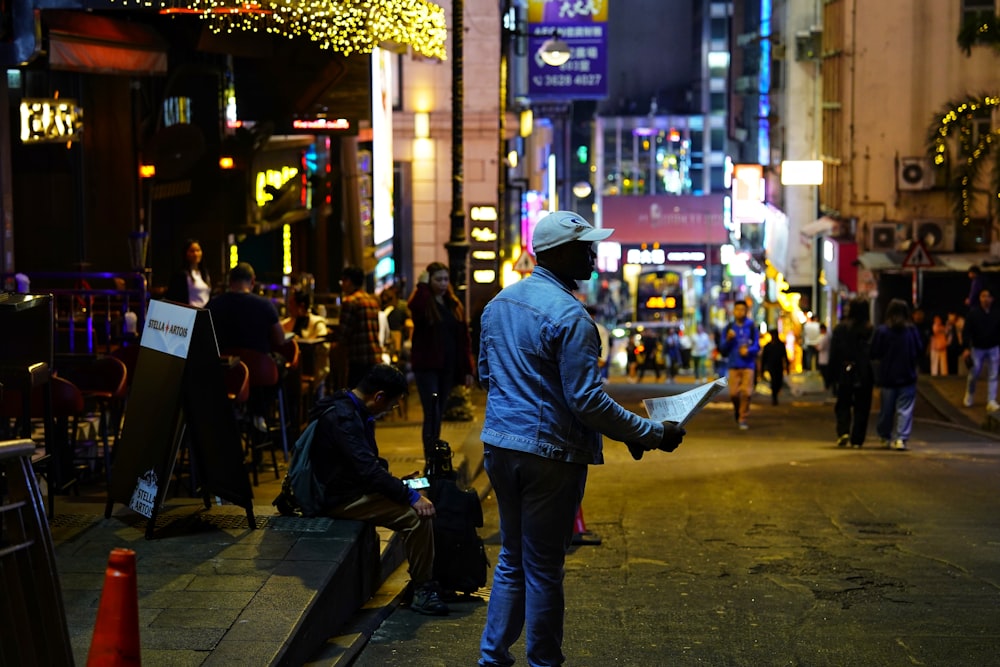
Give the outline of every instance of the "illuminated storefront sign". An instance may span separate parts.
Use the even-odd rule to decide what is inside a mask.
[[[279,169],[269,169],[258,172],[255,179],[255,199],[258,205],[262,207],[274,198],[273,193],[268,189],[269,185],[274,190],[279,190],[289,181],[297,176],[300,171],[295,167],[286,166]]]
[[[666,253],[664,249],[660,248],[633,248],[626,251],[626,263],[630,264],[651,265],[664,264],[666,260]]]
[[[608,2],[604,0],[568,1],[528,0],[528,51],[532,57],[527,58],[529,97],[558,97],[568,99],[600,99],[607,96],[608,86],[608,28]],[[556,66],[547,64],[539,53],[556,33],[569,49],[570,57],[564,64]]]
[[[498,239],[497,230],[498,212],[495,204],[471,205],[469,217],[472,224],[470,232],[470,257],[471,261],[470,265],[473,282],[481,284],[490,284],[496,281],[498,273]]]
[[[393,206],[393,181],[394,175],[393,156],[392,94],[394,73],[393,69],[396,56],[388,50],[377,48],[372,51],[372,77],[371,81],[372,103],[372,158],[371,162],[372,240],[376,246],[392,240],[395,234],[395,226]]]
[[[631,248],[626,251],[626,264],[655,265],[669,263],[695,263],[704,262],[706,258],[706,253],[701,251],[672,251],[668,252],[662,248],[655,246],[651,248]]]
[[[49,142],[57,142],[61,143],[79,140],[83,127],[83,112],[72,99],[38,99],[24,98],[20,104],[20,137],[22,142],[26,144]]]
[[[318,118],[314,119],[296,119],[291,122],[294,129],[299,129],[323,131],[343,131],[351,129],[351,124],[349,120],[344,118],[331,119],[329,118]]]

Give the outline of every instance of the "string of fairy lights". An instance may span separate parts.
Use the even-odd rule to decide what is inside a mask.
[[[974,186],[987,156],[993,152],[1000,169],[1000,151],[993,151],[993,147],[1000,131],[991,128],[985,132],[975,133],[975,126],[978,119],[989,118],[994,108],[1000,106],[1000,96],[983,95],[978,97],[949,103],[937,116],[937,121],[931,131],[929,151],[936,168],[943,168],[948,160],[948,140],[957,134],[958,152],[953,167],[953,185],[960,193],[955,202],[954,218],[963,225],[968,225],[971,219],[971,209]],[[994,168],[993,196],[1000,198],[1000,176]]]
[[[265,32],[292,38],[307,38],[323,49],[329,49],[347,55],[354,53],[369,53],[377,46],[387,43],[406,45],[423,56],[445,60],[447,30],[445,13],[441,7],[426,0],[122,0],[123,4],[158,10],[163,15],[196,15],[208,22],[214,33]]]

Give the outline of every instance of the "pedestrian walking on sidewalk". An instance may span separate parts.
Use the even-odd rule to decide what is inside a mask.
[[[818,356],[819,352],[818,345],[822,334],[821,329],[821,325],[815,315],[810,313],[807,322],[804,323],[802,329],[802,371],[807,372],[815,369],[815,365],[818,361]]]
[[[947,326],[940,315],[933,315],[932,332],[929,346],[930,362],[930,374],[933,376],[944,375],[948,375],[948,360],[947,355],[949,344],[949,330]]]
[[[925,351],[922,337],[912,321],[908,304],[900,299],[892,299],[886,307],[884,322],[875,329],[871,346],[871,357],[877,364],[876,382],[880,388],[881,405],[877,425],[877,431],[883,445],[896,450],[905,450],[911,433],[919,362]]]
[[[785,343],[779,338],[778,329],[771,329],[769,333],[770,339],[761,352],[761,369],[768,374],[771,393],[771,399],[772,405],[778,405],[779,395],[784,383],[784,375],[789,371],[789,362]]]
[[[994,298],[989,287],[983,287],[978,294],[979,304],[971,309],[966,319],[963,334],[963,341],[966,346],[962,356],[966,359],[971,359],[971,367],[969,371],[963,404],[967,407],[973,406],[976,384],[985,366],[987,370],[987,411],[992,412],[1000,410],[1000,405],[997,404],[998,372],[1000,365],[1000,308],[994,308]]]
[[[400,370],[387,364],[380,364],[373,367],[354,389],[339,391],[317,402],[309,416],[310,422],[318,420],[309,458],[312,472],[326,494],[312,503],[323,508],[323,514],[336,518],[364,521],[401,533],[408,564],[413,596],[410,609],[428,615],[445,615],[450,612],[433,577],[434,537],[432,518],[436,515],[434,503],[389,473],[386,461],[380,457],[375,437],[375,423],[382,416],[392,411],[407,391],[408,383]],[[296,515],[300,502],[291,494],[287,476],[281,494],[272,502],[281,514]]]
[[[874,378],[870,356],[870,348],[873,331],[870,321],[870,305],[868,299],[856,298],[850,301],[845,318],[832,331],[830,349],[830,370],[833,389],[836,396],[834,411],[836,422],[837,444],[841,448],[849,445],[859,449],[865,442],[871,408]]]
[[[734,417],[741,431],[748,429],[748,417],[755,381],[755,372],[757,356],[760,349],[757,329],[755,324],[748,316],[748,307],[746,301],[737,301],[733,307],[733,319],[723,331],[718,351],[727,357],[729,392],[734,409]]]
[[[597,229],[576,213],[558,210],[539,220],[532,239],[538,265],[529,277],[503,289],[483,310],[478,377],[488,393],[483,429],[484,464],[496,496],[499,513],[501,546],[480,645],[482,666],[508,666],[514,663],[510,648],[524,630],[528,665],[563,665],[562,646],[565,604],[563,586],[565,555],[573,538],[574,520],[583,497],[589,465],[603,463],[602,436],[628,443],[631,455],[638,460],[647,449],[675,450],[686,431],[676,425],[642,418],[616,403],[605,391],[597,363],[600,341],[596,325],[575,293],[578,280],[589,279],[594,269],[596,242],[606,239],[614,230]]]
[[[707,332],[702,324],[698,324],[692,343],[692,359],[695,379],[696,383],[707,381],[709,372],[706,363],[710,360],[714,346],[712,338]]]

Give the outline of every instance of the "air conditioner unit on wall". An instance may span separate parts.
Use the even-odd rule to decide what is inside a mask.
[[[870,251],[877,252],[893,252],[902,249],[903,244],[907,241],[908,235],[906,226],[895,222],[872,222],[869,227],[868,247]]]
[[[912,224],[912,239],[921,241],[925,249],[931,252],[954,252],[956,243],[955,222],[947,219],[915,219]]]
[[[931,159],[926,157],[901,157],[897,163],[897,189],[901,191],[925,191],[934,187],[938,176]]]

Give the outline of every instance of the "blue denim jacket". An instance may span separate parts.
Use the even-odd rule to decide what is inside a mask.
[[[480,383],[488,390],[486,412],[481,437],[485,443],[498,447],[521,451],[565,462],[587,464],[603,463],[602,434],[616,440],[640,443],[650,448],[658,446],[663,434],[663,424],[639,416],[623,408],[605,392],[597,363],[600,345],[598,331],[593,320],[567,284],[544,267],[536,267],[531,276],[504,289],[486,306],[482,317],[479,368]]]

